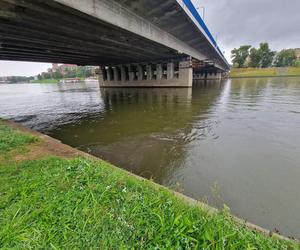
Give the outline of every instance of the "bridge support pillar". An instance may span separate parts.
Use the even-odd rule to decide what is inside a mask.
[[[162,64],[157,64],[156,67],[156,78],[157,80],[161,80],[163,77],[163,71]]]
[[[142,65],[138,65],[137,67],[137,71],[138,77],[137,75],[138,81],[142,81],[144,77],[144,73],[143,66]]]
[[[153,69],[151,64],[150,64],[146,66],[147,72],[147,80],[149,81],[153,79]]]
[[[119,67],[121,68],[121,81],[126,81],[127,79],[126,70],[127,70],[126,66],[121,65],[123,66]]]
[[[193,79],[193,72],[192,65],[191,61],[183,61],[179,63],[179,74],[178,79],[179,77],[180,82],[187,84],[187,87],[192,87]]]
[[[113,67],[101,67],[105,70],[100,71],[99,76],[99,81],[100,87],[192,87],[193,76],[193,72],[191,60],[182,60],[180,61],[176,61],[154,64],[147,64],[146,67],[142,64],[121,65],[117,65]]]
[[[114,77],[115,82],[116,81],[120,80],[119,73],[119,67],[114,67],[113,69]]]
[[[195,73],[193,76],[193,80],[220,80],[225,77],[223,77],[223,73],[219,72],[211,73],[207,73],[208,72],[204,73],[197,73],[199,74]]]
[[[132,65],[128,65],[128,71],[129,77],[129,81],[132,82],[135,80],[135,74],[134,67]]]
[[[113,81],[113,74],[112,69],[113,68],[109,67],[106,69],[107,73],[107,81]]]
[[[174,75],[174,63],[172,62],[170,63],[168,63],[167,66],[167,79],[173,79]]]

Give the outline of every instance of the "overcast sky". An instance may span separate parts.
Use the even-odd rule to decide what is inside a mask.
[[[217,41],[221,49],[226,52],[225,55],[230,60],[230,52],[233,48],[238,47],[243,44],[258,46],[260,42],[269,42],[272,49],[277,50],[285,48],[300,48],[300,0],[193,0],[196,7],[205,7],[205,21],[212,34],[217,36]],[[199,10],[202,16],[202,9]]]
[[[230,61],[230,52],[234,47],[238,47],[243,44],[247,44],[257,46],[261,42],[269,42],[272,49],[277,50],[285,48],[293,48],[300,47],[300,0],[193,0],[196,7],[206,7],[205,8],[205,21],[211,32],[215,36],[222,51],[225,51],[225,55]],[[50,64],[11,62],[0,61],[0,76],[7,75],[24,75],[28,76],[35,75],[45,70],[51,66]],[[202,16],[202,9],[199,8],[199,13],[200,11]]]

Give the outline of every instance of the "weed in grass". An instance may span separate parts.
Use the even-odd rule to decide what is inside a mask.
[[[9,152],[13,150],[19,150],[24,149],[24,146],[31,143],[36,142],[38,139],[32,135],[28,135],[12,129],[4,125],[0,124],[0,154],[4,154]]]

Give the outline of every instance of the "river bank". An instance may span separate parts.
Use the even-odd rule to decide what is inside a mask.
[[[230,215],[228,209],[220,212],[208,208],[205,204],[193,201],[180,195],[175,195],[167,189],[115,167],[108,163],[63,144],[56,140],[12,123],[1,121],[0,126],[0,183],[0,200],[2,205],[0,227],[0,247],[5,248],[95,248],[108,249],[116,247],[131,248],[149,248],[153,247],[168,248],[174,247],[208,249],[224,248],[229,249],[299,249],[299,245],[295,242],[284,240],[278,236],[269,237],[261,232],[253,230],[253,226],[237,223]]]
[[[232,68],[229,75],[230,78],[243,78],[262,77],[275,77],[300,76],[300,67],[287,67],[285,68]]]
[[[59,83],[59,79],[43,79],[39,80],[33,80],[29,82],[32,83],[41,83],[48,84],[52,83],[55,84]]]

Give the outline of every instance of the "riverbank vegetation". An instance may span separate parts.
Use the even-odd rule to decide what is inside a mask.
[[[51,83],[55,84],[59,83],[59,80],[57,79],[49,78],[51,79],[47,79],[33,80],[29,82],[32,83],[39,83],[44,84],[42,83],[47,84],[51,84]]]
[[[21,150],[25,148],[25,145],[32,143],[37,141],[37,138],[31,135],[22,133],[18,131],[15,131],[8,127],[2,124],[0,119],[0,154],[3,156],[10,152],[14,150],[14,151],[19,152],[18,150]]]
[[[233,66],[230,73],[230,78],[243,77],[267,77],[290,76],[300,76],[300,49],[285,49],[278,52],[271,50],[268,43],[261,43],[259,48],[255,48],[250,45],[244,45],[239,47],[232,50],[231,55]]]
[[[0,125],[0,153],[2,158],[0,165],[0,248],[7,249],[299,249],[299,245],[295,242],[282,240],[276,237],[269,237],[248,228],[234,221],[230,215],[228,209],[214,213],[202,207],[189,205],[166,189],[146,180],[140,179],[103,161],[82,156],[76,157],[59,157],[54,153],[58,151],[56,144],[52,155],[32,154],[36,147],[42,148],[42,144],[51,144],[43,137],[22,132],[6,124]]]
[[[2,80],[3,83],[13,84],[20,83],[28,83],[33,80],[34,80],[34,77],[30,76],[32,77],[20,76],[10,76],[6,77],[0,77],[0,81]]]
[[[32,76],[28,77],[22,76],[13,76],[5,77],[5,82],[4,80],[2,81],[9,84],[20,83],[43,83],[48,84],[52,83],[55,84],[59,83],[60,80],[71,78],[77,78],[84,79],[95,76],[95,67],[89,66],[77,66],[75,65],[71,67],[65,66],[62,71],[58,70],[55,71],[51,68],[46,71],[48,72],[43,72],[40,74],[34,77]]]
[[[296,76],[300,76],[300,67],[293,67],[277,68],[273,67],[271,68],[232,68],[229,75],[231,78],[250,77],[279,77]]]
[[[299,49],[285,49],[278,52],[271,50],[268,43],[261,43],[258,49],[249,45],[244,45],[239,47],[232,50],[231,55],[233,66],[233,68],[258,68],[281,67],[300,67],[300,60]]]

